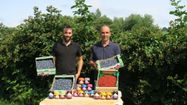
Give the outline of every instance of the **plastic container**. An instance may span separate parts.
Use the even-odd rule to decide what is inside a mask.
[[[119,73],[118,69],[124,66],[124,64],[122,60],[120,55],[117,55],[113,57],[107,59],[101,60],[96,61],[97,65],[98,72],[96,84],[96,88],[95,86],[96,91],[107,92],[119,91],[118,90],[118,85]]]
[[[53,80],[52,86],[50,90],[51,91],[65,91],[63,90],[67,91],[70,91],[74,89],[76,85],[76,80],[74,75],[55,75],[54,79]]]
[[[124,64],[122,60],[120,55],[116,55],[116,56],[106,59],[101,60],[97,60],[96,63],[97,64],[97,68],[99,71],[104,70],[114,69],[118,69],[124,66]]]
[[[53,56],[46,56],[44,57],[39,57],[35,58],[36,67],[37,73],[37,75],[42,75],[40,74],[49,75],[55,75],[56,74],[56,70],[55,66],[53,62]]]

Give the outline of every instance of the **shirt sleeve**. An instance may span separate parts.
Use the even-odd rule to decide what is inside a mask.
[[[56,48],[56,44],[54,44],[54,46],[52,48],[52,54],[51,52],[52,56],[56,56],[55,50]]]
[[[91,60],[96,61],[93,51],[93,46],[90,50],[90,56],[89,60]]]
[[[121,54],[121,50],[118,44],[116,44],[115,51],[116,55]]]
[[[77,55],[78,57],[82,56],[82,50],[79,44],[78,46]]]

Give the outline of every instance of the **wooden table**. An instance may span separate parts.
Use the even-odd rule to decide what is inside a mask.
[[[49,99],[47,98],[42,101],[41,101],[39,105],[123,105],[123,101],[121,99],[121,94],[120,96],[118,92],[118,95],[120,97],[116,100],[103,100],[99,99],[99,100],[93,98],[87,97],[72,97],[72,99]]]

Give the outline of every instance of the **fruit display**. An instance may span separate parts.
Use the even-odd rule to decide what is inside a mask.
[[[75,92],[77,93],[79,97],[86,97],[93,96],[94,93],[92,89],[93,87],[92,83],[91,85],[90,82],[90,78],[79,78],[78,81],[77,87]]]
[[[55,68],[55,66],[52,60],[50,59],[46,60],[44,60],[36,61],[36,68],[39,69],[46,69]]]
[[[67,91],[55,91],[57,90],[54,91],[49,93],[48,98],[51,99],[71,99],[72,97],[72,96],[71,92]]]
[[[62,79],[55,79],[55,82],[54,82],[52,90],[71,90],[72,88],[73,80],[71,79],[64,78]]]
[[[116,91],[112,92],[101,92],[97,91],[97,93],[96,91],[93,98],[99,100],[99,99],[104,100],[109,100],[114,99],[114,100],[118,99],[118,93]]]
[[[100,62],[100,67],[102,68],[111,67],[109,66],[114,66],[118,63],[117,60],[118,59],[110,59],[108,60],[104,60]]]
[[[60,84],[62,84],[71,85],[69,84],[73,83],[71,79],[67,78],[55,78],[55,80],[53,89],[57,89],[55,90],[50,92],[48,96],[49,99],[72,99],[74,97],[88,97],[93,98],[97,100],[109,100],[114,99],[114,100],[118,99],[118,93],[116,91],[112,92],[96,91],[92,89],[94,85],[90,84],[90,79],[88,78],[79,78],[77,82],[79,84],[76,84],[76,89],[71,89],[70,87],[66,88],[64,88],[64,85],[59,85]],[[107,77],[106,79],[112,78],[109,75],[109,78]],[[55,85],[55,84],[59,84],[57,85]],[[104,76],[103,78],[105,78]],[[61,90],[58,90],[59,89]],[[63,89],[65,90],[62,90]],[[69,90],[66,90],[67,89]]]
[[[35,58],[36,69],[37,71],[37,75],[44,75],[42,74],[51,75],[55,75],[56,74],[56,70],[55,66],[53,62],[53,56],[47,56],[45,57],[39,57]]]
[[[117,78],[115,76],[109,75],[105,75],[101,77],[98,79],[98,86],[101,87],[115,87],[116,86]]]
[[[119,72],[117,71],[99,71],[97,79],[97,82],[96,87],[117,87],[118,86],[118,82]]]
[[[59,91],[64,90],[68,91],[73,89],[74,88],[76,83],[74,82],[76,82],[75,77],[74,75],[56,75],[53,80],[52,86],[50,90],[51,91]]]
[[[114,56],[110,58],[99,60],[96,61],[97,67],[97,68],[99,71],[103,70],[107,70],[112,69],[116,70],[124,66],[124,64],[122,60],[120,55],[115,55],[117,56]]]

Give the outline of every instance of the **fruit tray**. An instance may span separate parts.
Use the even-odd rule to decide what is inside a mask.
[[[107,59],[99,60],[96,61],[97,67],[97,68],[99,71],[102,70],[117,69],[118,69],[124,66],[123,62],[120,55],[117,55],[113,57]]]
[[[54,79],[53,80],[52,86],[50,90],[51,91],[57,91],[68,90],[66,91],[71,90],[75,88],[76,80],[74,75],[55,75]]]
[[[45,74],[50,75],[55,75],[56,74],[56,70],[55,66],[53,62],[53,56],[47,56],[43,57],[39,57],[35,58],[36,67],[37,73],[37,75]]]
[[[104,70],[106,71],[98,71],[98,74],[96,84],[96,90],[98,91],[109,92],[118,91],[118,84],[119,72],[115,70],[111,71],[113,70],[107,70],[109,71]]]

